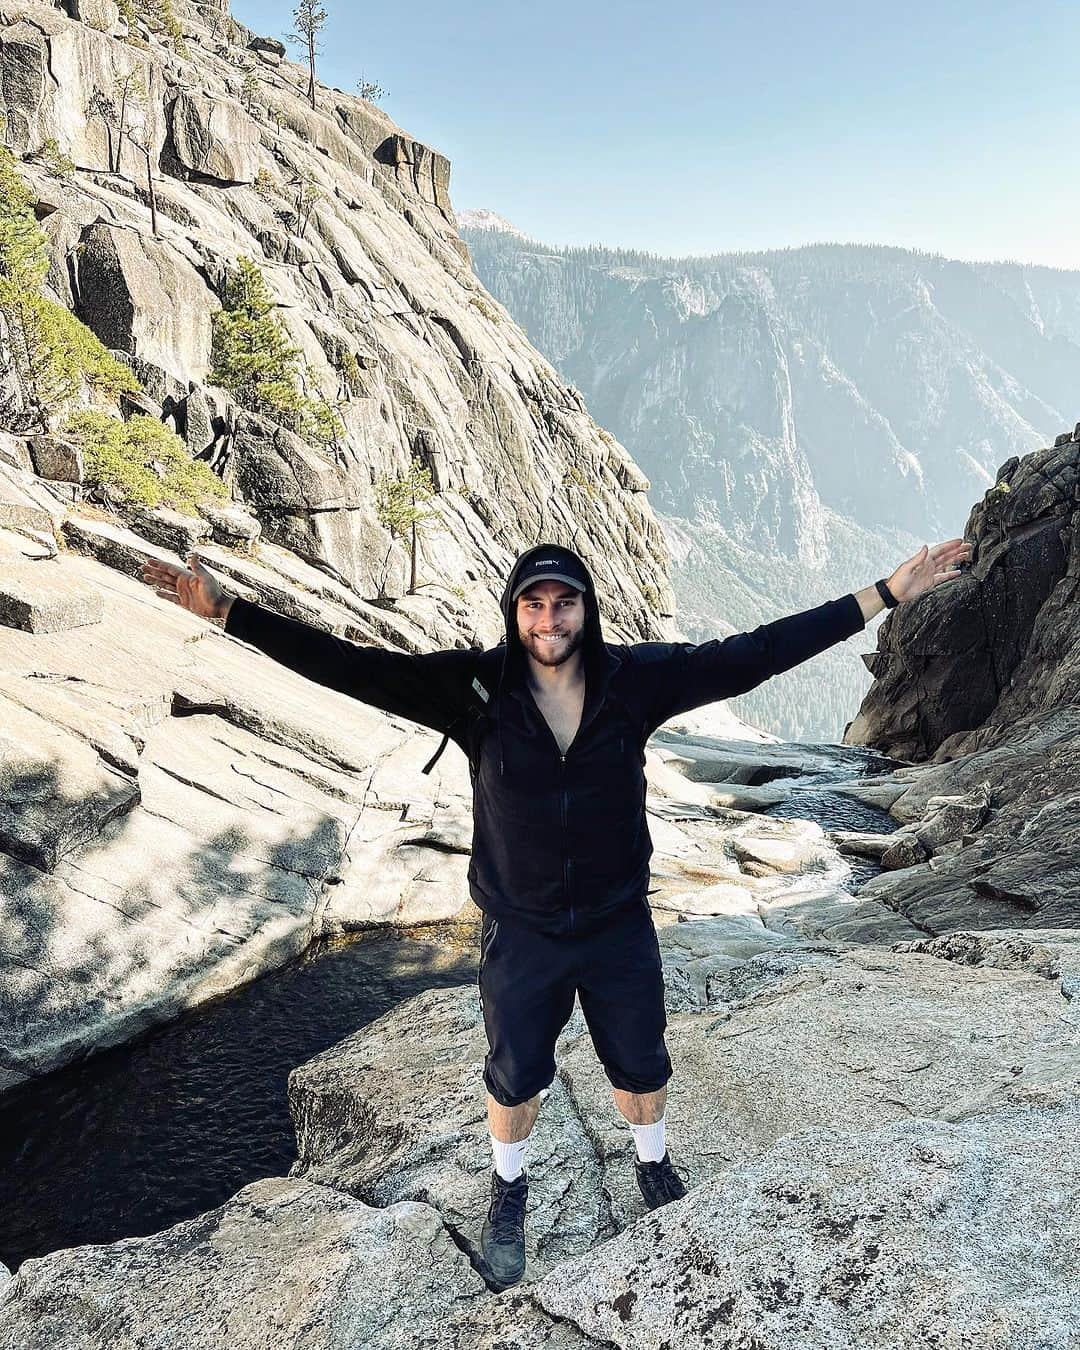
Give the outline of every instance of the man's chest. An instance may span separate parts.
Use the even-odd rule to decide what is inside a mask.
[[[580,688],[558,697],[547,697],[533,693],[533,697],[540,714],[550,730],[559,748],[560,753],[565,753],[576,737],[581,721],[584,703],[585,688],[583,683]]]

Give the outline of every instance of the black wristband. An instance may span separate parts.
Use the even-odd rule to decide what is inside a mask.
[[[876,588],[885,606],[890,609],[894,608],[900,603],[890,590],[885,580],[879,580],[875,582]]]

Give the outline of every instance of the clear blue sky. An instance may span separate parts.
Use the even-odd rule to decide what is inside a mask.
[[[1043,1],[887,4],[759,0],[755,3],[623,3],[412,0],[404,6],[357,7],[351,0],[321,0],[329,13],[319,78],[350,91],[361,75],[390,89],[382,106],[404,129],[450,157],[455,207],[488,207],[545,242],[625,245],[678,255],[836,240],[898,244],[970,259],[1007,258],[1080,269],[1080,100],[1077,96],[1080,4]],[[233,14],[258,32],[279,37],[291,29],[292,0],[233,0]]]

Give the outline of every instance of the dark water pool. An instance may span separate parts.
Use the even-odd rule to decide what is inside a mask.
[[[0,1259],[13,1271],[24,1260],[61,1248],[150,1234],[218,1205],[257,1178],[286,1174],[296,1158],[295,1141],[285,1087],[290,1070],[424,989],[472,982],[476,960],[460,934],[428,930],[425,941],[379,932],[335,947],[319,944],[293,965],[269,974],[170,1023],[22,1088],[0,1101]]]

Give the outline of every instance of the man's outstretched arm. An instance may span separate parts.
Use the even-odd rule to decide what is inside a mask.
[[[651,710],[646,720],[651,731],[676,714],[749,691],[775,675],[787,671],[857,632],[886,605],[875,584],[814,608],[763,625],[752,631],[696,645],[659,643],[635,644],[632,651],[646,681]],[[886,586],[898,603],[904,603],[959,574],[959,564],[971,558],[971,549],[963,540],[957,539],[932,547],[926,546],[887,577]]]
[[[463,648],[415,655],[347,641],[301,621],[230,595],[194,554],[190,554],[187,568],[156,560],[145,561],[141,577],[160,596],[206,619],[225,620],[226,632],[260,649],[267,656],[313,681],[386,711],[443,732],[461,716],[473,655]]]

